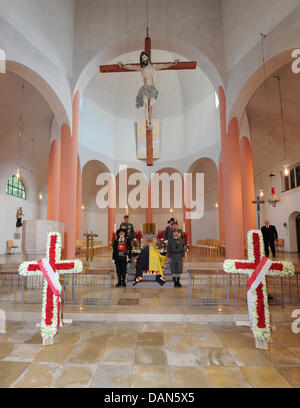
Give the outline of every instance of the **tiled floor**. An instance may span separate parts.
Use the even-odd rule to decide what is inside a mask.
[[[6,334],[0,334],[0,387],[118,387],[200,387],[300,387],[300,335],[292,334],[290,324],[279,324],[273,332],[270,351],[260,351],[254,348],[254,341],[247,327],[237,327],[232,324],[195,324],[119,322],[74,322],[60,330],[53,346],[42,347],[39,330],[34,323],[8,322]]]

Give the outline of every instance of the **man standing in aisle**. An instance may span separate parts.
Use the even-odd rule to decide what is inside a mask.
[[[278,236],[277,231],[275,226],[274,225],[270,225],[270,221],[266,220],[264,225],[261,229],[262,235],[263,235],[265,254],[267,258],[269,255],[269,246],[270,246],[272,253],[272,254],[275,259],[276,254],[275,245],[276,240],[277,242]]]

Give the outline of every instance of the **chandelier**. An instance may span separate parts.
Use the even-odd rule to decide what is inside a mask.
[[[272,180],[275,175],[274,173],[271,173],[269,177],[270,177],[271,191],[271,195],[268,200],[269,204],[273,206],[274,207],[276,207],[277,203],[280,201],[280,197],[276,195],[275,191],[275,187],[273,186],[273,182]]]

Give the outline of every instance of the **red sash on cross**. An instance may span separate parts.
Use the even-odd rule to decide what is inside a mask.
[[[39,268],[47,282],[50,289],[52,293],[52,297],[54,295],[56,296],[57,308],[58,323],[58,327],[62,327],[61,316],[61,298],[60,296],[62,289],[61,285],[58,278],[50,264],[46,258],[37,261]]]
[[[250,322],[252,322],[252,318],[253,312],[252,308],[253,302],[253,290],[256,290],[258,287],[262,282],[266,274],[270,269],[272,265],[272,263],[267,257],[263,256],[259,263],[255,268],[253,273],[248,281],[248,290],[247,295],[248,309]]]

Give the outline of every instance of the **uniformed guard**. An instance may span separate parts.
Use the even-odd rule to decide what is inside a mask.
[[[179,237],[179,233],[176,229],[173,232],[173,237],[168,240],[167,255],[168,261],[171,262],[171,271],[174,283],[174,287],[181,287],[180,281],[180,277],[182,273],[184,257],[185,257],[185,243],[183,238]]]
[[[166,227],[165,234],[165,240],[168,240],[173,237],[174,224],[175,220],[174,218],[171,218],[168,222],[169,225]]]
[[[175,230],[179,231],[178,232],[179,239],[180,238],[182,238],[185,242],[184,233],[182,229],[179,229],[178,225],[178,221],[175,221],[173,225]]]
[[[127,238],[131,243],[134,238],[134,229],[133,224],[129,223],[129,216],[127,215],[124,216],[124,220],[121,224],[120,227],[122,230],[124,225],[126,227],[127,237]]]
[[[126,287],[127,263],[131,261],[131,245],[126,237],[126,231],[119,229],[116,233],[116,238],[113,245],[113,259],[115,263],[116,267],[116,271],[118,279],[118,283],[116,284],[116,288],[121,286]]]

